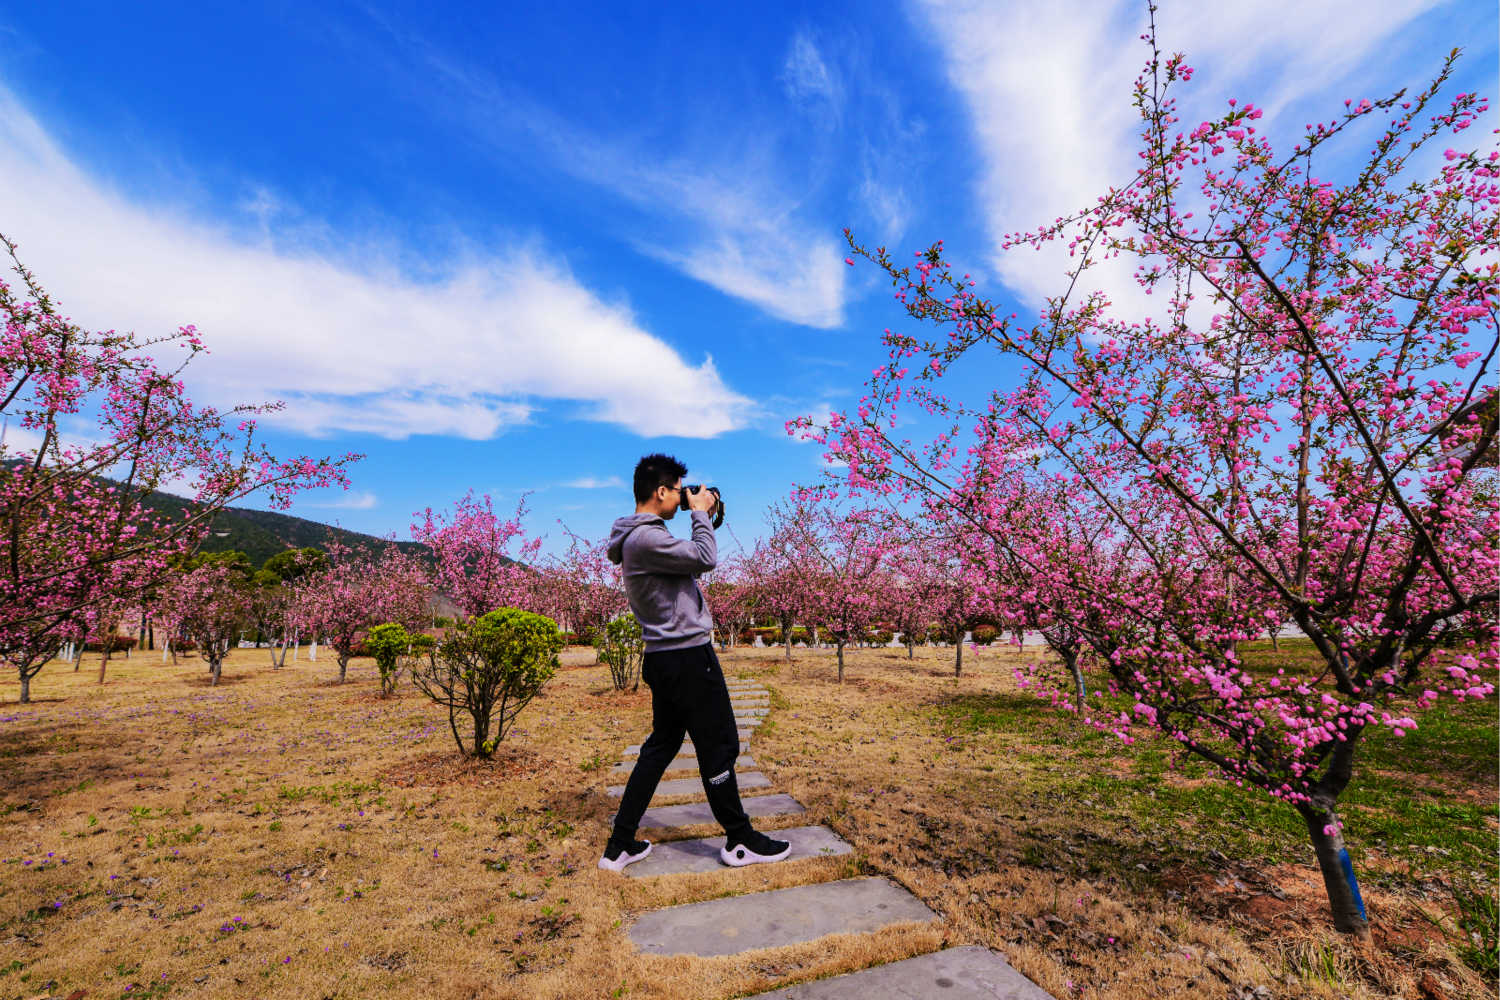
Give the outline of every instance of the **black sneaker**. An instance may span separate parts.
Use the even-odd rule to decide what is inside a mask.
[[[758,863],[768,863],[784,860],[789,856],[791,847],[789,842],[774,840],[758,832],[752,834],[744,844],[729,841],[720,852],[721,860],[726,864],[736,868]]]
[[[599,868],[617,872],[623,871],[625,867],[648,856],[652,847],[649,841],[636,840],[624,845],[612,838],[609,842],[603,855],[598,863]]]

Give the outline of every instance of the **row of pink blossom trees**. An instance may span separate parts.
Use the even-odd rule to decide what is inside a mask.
[[[1135,90],[1143,134],[1137,175],[1080,212],[1007,240],[1009,248],[1065,247],[1074,262],[1061,291],[1031,324],[979,293],[938,242],[905,266],[883,249],[850,248],[890,277],[905,313],[937,334],[886,333],[888,356],[856,410],[789,426],[826,444],[835,482],[810,492],[843,492],[919,527],[967,537],[985,565],[979,594],[1019,628],[1040,632],[1056,658],[1026,671],[1044,695],[1125,741],[1148,729],[1300,813],[1322,870],[1336,929],[1368,940],[1369,927],[1337,813],[1364,734],[1381,728],[1400,738],[1435,701],[1489,696],[1496,662],[1497,538],[1495,353],[1500,286],[1500,155],[1462,144],[1485,103],[1473,93],[1437,105],[1452,63],[1422,92],[1353,103],[1279,154],[1258,127],[1261,109],[1232,101],[1222,118],[1184,126],[1173,93],[1193,75],[1181,56],[1151,59]],[[1313,660],[1292,671],[1250,669],[1240,645],[1287,625],[1309,640]],[[1140,287],[1163,305],[1153,316],[1128,315],[1090,287],[1105,262],[1133,264]],[[978,363],[1016,376],[970,406],[951,397],[951,377]],[[1080,659],[1097,664],[1120,711],[1086,699]],[[1318,170],[1353,147],[1371,151],[1337,182]],[[1454,143],[1431,174],[1426,148],[1442,135]],[[904,438],[902,428],[938,422],[942,430],[926,442]]]
[[[273,508],[285,508],[299,489],[348,484],[342,468],[356,458],[276,460],[255,438],[255,415],[279,408],[277,404],[220,410],[191,403],[182,380],[186,367],[205,347],[191,326],[152,339],[128,333],[90,331],[68,320],[19,258],[16,246],[1,235],[19,284],[0,283],[0,412],[8,432],[0,439],[0,658],[18,671],[23,701],[29,700],[29,681],[63,645],[102,640],[107,651],[122,615],[147,600],[206,535],[218,510],[253,493],[265,497]],[[150,502],[156,492],[168,488],[189,498],[179,515],[169,514]]]

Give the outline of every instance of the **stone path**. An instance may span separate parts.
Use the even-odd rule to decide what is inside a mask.
[[[938,915],[905,889],[883,878],[852,878],[727,897],[670,907],[642,915],[627,932],[632,942],[645,954],[722,956],[810,941],[835,933],[864,934],[892,924],[938,920]],[[1003,954],[976,945],[955,948],[762,994],[750,1000],[920,1000],[941,995],[945,1000],[1054,1000],[1010,966]],[[705,878],[726,869],[719,856],[724,836],[654,844],[649,857],[626,868],[624,874],[634,878],[684,874]],[[666,829],[715,822],[703,792],[701,776],[662,780],[656,795],[693,795],[698,801],[647,809],[641,828]],[[748,753],[753,732],[770,713],[769,691],[752,679],[727,678],[741,743],[736,768],[756,766]],[[819,825],[767,831],[792,846],[786,866],[810,858],[848,854],[854,849],[829,828]],[[751,818],[801,815],[807,810],[788,793],[743,794],[742,805]],[[741,792],[772,788],[772,782],[758,770],[735,774]],[[686,741],[667,771],[696,771],[697,760],[694,748]],[[631,774],[637,762],[621,760],[610,773]],[[639,744],[625,748],[624,757],[639,757]],[[623,784],[606,789],[613,798],[623,795]]]
[[[938,997],[948,1000],[1052,1000],[1051,996],[1011,967],[1001,955],[981,946],[961,946],[857,972],[756,995],[747,1000],[916,1000]]]
[[[642,951],[654,954],[688,954],[718,956],[808,941],[833,933],[864,933],[892,923],[935,920],[936,915],[907,891],[881,878],[846,880],[781,889],[677,906],[643,915],[630,930],[629,937]]]

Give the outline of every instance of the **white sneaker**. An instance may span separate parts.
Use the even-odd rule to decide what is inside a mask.
[[[634,841],[628,850],[619,846],[612,839],[598,863],[598,867],[605,870],[620,872],[628,865],[646,858],[651,853],[652,845],[649,841]]]
[[[721,860],[729,866],[741,867],[759,863],[770,863],[784,860],[789,856],[791,847],[790,842],[778,841],[762,835],[758,835],[759,841],[753,849],[745,845],[728,843],[720,851]]]

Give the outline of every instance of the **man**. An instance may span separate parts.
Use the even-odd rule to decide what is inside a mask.
[[[607,549],[609,560],[622,567],[627,600],[642,629],[645,646],[642,676],[652,692],[653,732],[643,744],[636,765],[629,778],[600,867],[617,872],[650,854],[651,843],[635,839],[637,828],[663,774],[690,734],[711,811],[728,836],[720,858],[733,867],[784,860],[791,846],[754,830],[740,802],[735,774],[739,745],[737,727],[724,677],[712,645],[713,619],[694,577],[717,566],[716,542],[709,514],[717,499],[706,489],[686,494],[692,523],[692,539],[676,539],[664,524],[675,516],[685,492],[681,482],[687,467],[671,456],[656,454],[642,458],[634,471],[636,513],[615,521]]]

